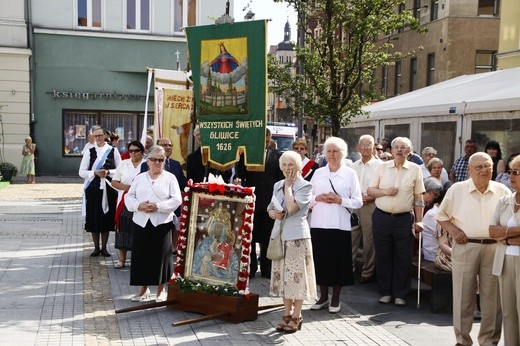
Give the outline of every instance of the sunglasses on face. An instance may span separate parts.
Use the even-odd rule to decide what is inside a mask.
[[[516,169],[512,169],[508,171],[508,173],[514,176],[519,176],[520,174],[520,170]]]
[[[161,158],[149,157],[148,160],[149,160],[155,163],[155,162],[159,162],[161,163],[165,161],[165,159]]]

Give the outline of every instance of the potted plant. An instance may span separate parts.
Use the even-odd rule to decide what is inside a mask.
[[[12,177],[17,175],[18,171],[17,167],[13,164],[9,162],[1,162],[0,165],[0,175],[2,176],[2,180],[7,181],[11,181]]]

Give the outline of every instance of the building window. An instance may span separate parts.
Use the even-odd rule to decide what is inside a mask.
[[[405,11],[405,5],[406,4],[403,3],[399,4],[398,9],[398,13],[401,14]],[[397,33],[402,33],[404,30],[404,25],[402,26],[400,26],[397,31],[399,32]]]
[[[421,1],[419,0],[413,0],[413,16],[418,20],[420,20],[421,5]]]
[[[475,73],[482,73],[486,72],[495,71],[496,69],[496,52],[490,51],[477,51],[476,54]]]
[[[417,58],[412,58],[410,61],[410,76],[409,87],[409,91],[412,91],[416,89],[417,85]]]
[[[438,19],[438,14],[439,0],[431,0],[430,7],[430,21],[433,21]]]
[[[435,68],[435,55],[433,52],[432,54],[428,54],[427,59],[427,71],[426,85],[430,85],[434,84]]]
[[[495,16],[495,17],[499,15],[498,6],[498,0],[479,0],[478,3],[478,13],[476,13],[480,16]]]
[[[105,112],[82,110],[63,110],[63,136],[62,155],[65,157],[75,157],[82,156],[82,151],[87,141],[87,136],[93,126],[100,125],[106,130],[118,134],[120,138],[117,148],[122,153],[126,151],[126,143],[131,141],[140,139],[144,120],[144,114],[140,112],[119,112],[115,111],[109,112]],[[147,127],[153,125],[153,114],[148,114],[148,121]]]
[[[401,63],[399,60],[395,65],[395,69],[394,88],[394,95],[399,95],[401,92],[401,74],[402,76],[401,67]]]
[[[150,0],[127,0],[127,29],[131,30],[144,31],[150,31]]]
[[[181,33],[184,27],[196,25],[196,0],[174,0],[174,9],[173,7],[174,15],[173,14],[174,22],[174,31],[177,33]]]
[[[101,28],[102,8],[102,0],[77,0],[78,27],[91,28]]]
[[[381,74],[382,72],[381,79],[381,91],[384,97],[386,98],[387,96],[387,83],[388,69],[388,65],[387,67],[386,65],[382,67]]]

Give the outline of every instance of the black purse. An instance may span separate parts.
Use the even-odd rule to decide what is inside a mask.
[[[359,219],[358,215],[353,212],[354,211],[350,209],[346,207],[345,207],[350,214],[350,218],[351,228],[354,229],[359,227]],[[331,180],[329,179],[330,184],[333,190],[337,195],[342,196],[338,194],[333,185]]]

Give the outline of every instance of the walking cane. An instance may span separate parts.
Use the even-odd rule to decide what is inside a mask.
[[[418,259],[418,264],[417,283],[417,309],[420,309],[420,295],[421,275],[421,269],[422,241],[422,232],[419,232],[419,240]]]

